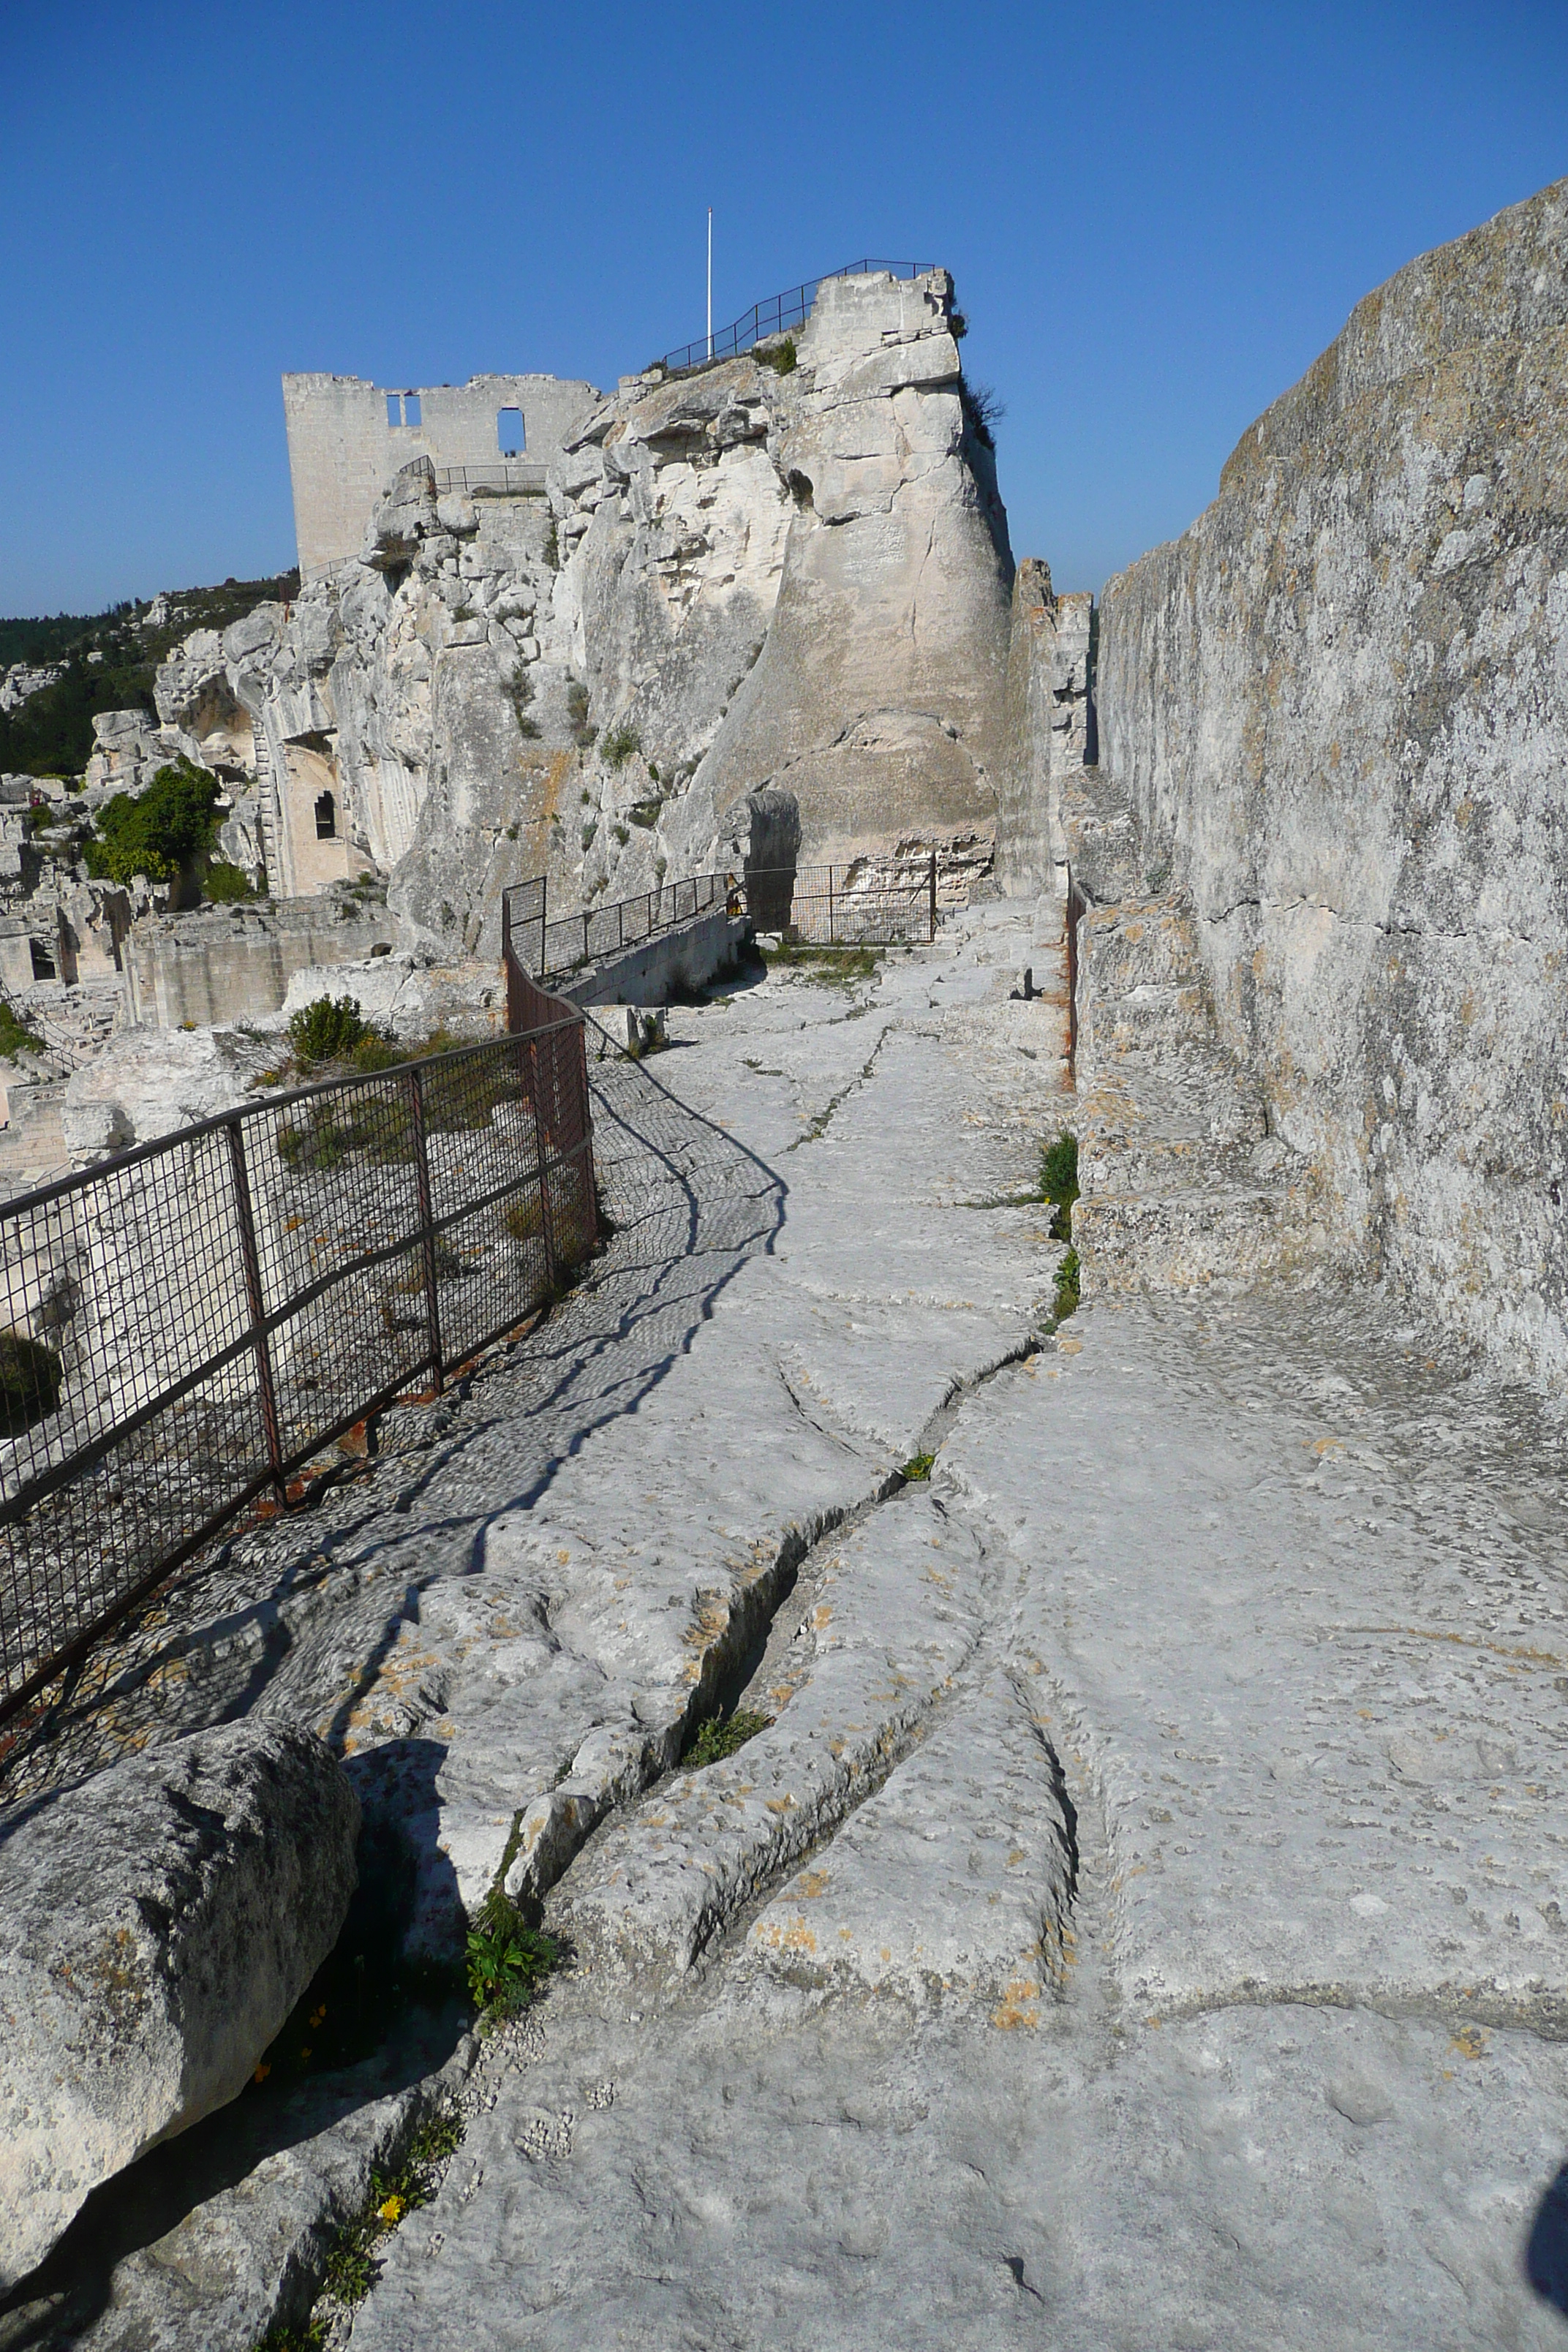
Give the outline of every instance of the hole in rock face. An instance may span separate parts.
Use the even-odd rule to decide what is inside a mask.
[[[53,980],[58,976],[56,961],[41,941],[34,938],[29,944],[34,980]]]
[[[516,407],[504,407],[497,414],[498,447],[503,456],[521,455],[526,447],[525,424],[522,411]]]
[[[797,509],[805,511],[814,511],[814,488],[808,477],[797,470],[792,470],[788,477],[788,485]]]
[[[322,793],[315,801],[314,809],[317,839],[334,839],[337,834],[334,795],[328,790]]]

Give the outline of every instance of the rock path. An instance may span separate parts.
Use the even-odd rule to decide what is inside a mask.
[[[501,1870],[572,1935],[576,1967],[477,2063],[468,2132],[434,2201],[397,2230],[351,2333],[357,2352],[471,2347],[858,2347],[1551,2346],[1563,2341],[1568,2236],[1549,2190],[1568,2153],[1562,1801],[1568,1659],[1561,1553],[1563,1443],[1528,1399],[1485,1384],[1348,1287],[1147,1293],[1123,1282],[1045,1340],[1060,1253],[1026,1187],[1065,1111],[1060,1003],[1008,1000],[1018,968],[1049,961],[1021,907],[993,906],[847,995],[786,972],[670,1022],[676,1046],[643,1070],[601,1065],[600,1151],[621,1228],[595,1283],[426,1438],[320,1514],[306,1562],[278,1534],[235,1552],[222,1615],[164,1633],[176,1674],[127,1656],[75,1721],[79,1740],[130,1738],[237,1696],[331,1729],[370,1798],[416,1829],[430,1930]],[[722,1696],[773,1717],[746,1748],[701,1772],[677,1767],[683,1732]],[[896,1475],[921,1451],[936,1456],[929,1482]]]

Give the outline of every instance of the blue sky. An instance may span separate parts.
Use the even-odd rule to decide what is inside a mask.
[[[8,6],[1,81],[0,614],[88,609],[166,586],[268,573],[294,559],[279,373],[317,368],[404,383],[460,380],[479,369],[547,370],[604,383],[702,330],[704,207],[715,206],[715,319],[861,253],[944,260],[972,323],[965,364],[1006,403],[998,457],[1016,552],[1045,555],[1059,588],[1092,586],[1198,513],[1245,425],[1311,362],[1360,296],[1407,259],[1568,172],[1568,8],[1559,0],[1304,6],[1104,0],[1095,8],[829,5],[503,6],[473,0],[112,5]]]

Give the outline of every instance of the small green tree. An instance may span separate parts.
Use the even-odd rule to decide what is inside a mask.
[[[215,834],[215,807],[220,793],[217,780],[183,757],[158,771],[145,791],[137,797],[117,793],[98,814],[98,838],[87,844],[85,855],[90,876],[128,885],[140,873],[153,881],[170,880],[185,863],[208,852]]]

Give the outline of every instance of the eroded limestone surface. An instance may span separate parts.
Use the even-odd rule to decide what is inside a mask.
[[[484,2049],[464,2095],[468,2129],[435,2199],[383,2244],[381,2277],[352,2324],[355,2347],[997,2346],[1552,2346],[1563,2321],[1529,2282],[1556,2259],[1547,2192],[1568,2155],[1563,2044],[1562,1434],[1555,1422],[1321,1265],[1310,1287],[1248,1284],[1252,1261],[1157,1261],[1153,1288],[1127,1275],[1049,1332],[1060,1248],[1030,1187],[1037,1144],[1083,1110],[1065,1087],[1061,1000],[1009,994],[1053,953],[1024,907],[993,906],[842,994],[788,971],[668,1020],[673,1048],[645,1066],[595,1065],[599,1147],[619,1231],[595,1279],[522,1354],[316,1517],[247,1549],[120,1661],[66,1726],[67,1752],[250,1700],[329,1730],[366,1799],[417,1837],[429,1932],[497,1874],[574,1937],[577,1958],[527,2025]],[[723,1764],[681,1768],[684,1733],[722,1696],[773,1721]],[[1158,1061],[1174,1135],[1215,1073],[1203,1053]],[[152,2296],[147,2264],[85,2343],[128,2351]],[[1289,1171],[1261,1166],[1249,1182],[1289,1203]]]

